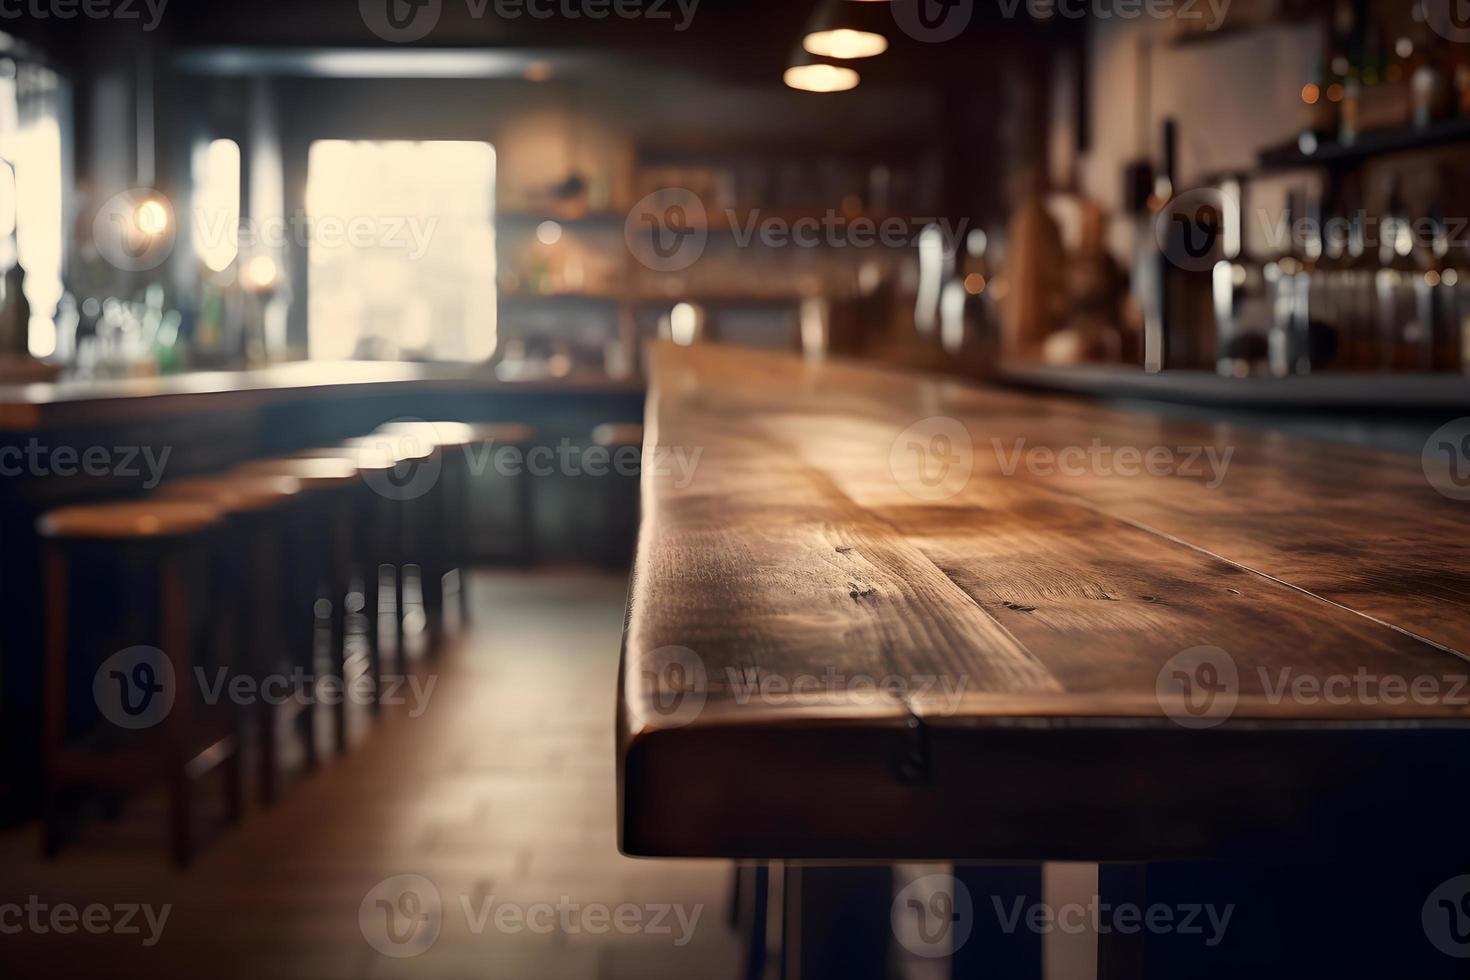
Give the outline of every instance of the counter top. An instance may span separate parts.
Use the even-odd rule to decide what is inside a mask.
[[[199,410],[247,410],[270,402],[355,393],[388,393],[403,386],[425,389],[461,390],[498,389],[521,392],[564,391],[636,392],[642,383],[592,374],[507,382],[482,365],[468,365],[354,361],[350,362],[297,362],[249,370],[192,372],[152,377],[0,385],[0,431],[32,431],[99,419],[138,418],[181,414]]]
[[[643,520],[625,637],[619,719],[621,842],[630,854],[764,858],[1119,860],[1337,853],[1371,839],[1409,847],[1459,838],[1470,703],[1470,504],[1443,496],[1426,481],[1418,457],[1292,439],[1270,431],[1115,410],[1075,400],[713,346],[687,348],[658,348],[645,423],[653,466],[644,469]]]

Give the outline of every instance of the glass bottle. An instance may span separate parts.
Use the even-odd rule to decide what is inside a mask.
[[[1378,368],[1387,371],[1412,371],[1427,369],[1428,325],[1422,320],[1417,284],[1422,282],[1424,272],[1417,257],[1411,220],[1401,195],[1400,184],[1396,179],[1391,186],[1386,213],[1379,229],[1378,268],[1374,275],[1378,346]]]

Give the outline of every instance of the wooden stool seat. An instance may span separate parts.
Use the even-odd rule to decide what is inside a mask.
[[[484,441],[476,432],[475,427],[461,422],[398,422],[380,426],[378,433],[390,435],[407,435],[416,437],[426,444],[431,444],[444,449],[460,448]]]
[[[348,440],[342,445],[345,450],[360,453],[391,455],[398,462],[422,461],[430,458],[441,451],[442,445],[419,433],[408,431],[399,432],[381,431],[373,434]]]
[[[281,459],[296,460],[325,459],[346,461],[357,467],[359,472],[388,471],[398,465],[398,461],[393,454],[369,447],[345,444],[336,446],[320,447],[292,452]]]
[[[642,446],[645,428],[640,424],[632,423],[604,423],[593,429],[592,438],[595,444],[605,447]]]
[[[342,487],[359,480],[359,469],[352,459],[344,457],[314,456],[275,458],[252,461],[237,467],[233,472],[237,474],[281,476],[293,478],[306,490]]]
[[[302,483],[296,477],[271,475],[236,475],[195,477],[166,482],[158,487],[156,494],[165,499],[195,501],[209,503],[227,513],[236,514],[266,510],[292,499],[302,491]]]
[[[46,513],[37,522],[38,531],[45,539],[78,538],[113,540],[178,537],[196,533],[218,524],[222,515],[221,509],[201,502],[149,500],[143,501],[70,506]]]

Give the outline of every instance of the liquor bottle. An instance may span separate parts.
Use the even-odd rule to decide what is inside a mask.
[[[1342,278],[1346,252],[1346,227],[1343,220],[1325,199],[1319,199],[1317,207],[1317,222],[1310,224],[1305,246],[1309,261],[1308,307],[1309,323],[1336,338],[1336,355],[1332,360],[1333,367],[1342,368],[1348,363],[1345,326],[1342,308]]]
[[[1462,271],[1458,266],[1462,257],[1454,247],[1442,207],[1437,205],[1432,209],[1434,234],[1429,270],[1425,272],[1418,284],[1421,314],[1429,325],[1429,370],[1440,372],[1455,372],[1461,369],[1462,350],[1461,321],[1461,299],[1463,295]]]
[[[1158,257],[1155,277],[1158,317],[1146,332],[1146,366],[1156,370],[1164,367],[1199,370],[1214,370],[1218,361],[1212,269],[1224,257],[1225,227],[1231,220],[1239,228],[1238,197],[1222,193],[1218,199],[1219,206],[1197,207],[1191,215],[1164,210],[1168,223],[1163,229],[1153,228],[1160,240],[1151,242]],[[1172,118],[1163,121],[1161,169],[1158,184],[1169,193],[1156,195],[1164,199],[1180,190],[1177,172],[1178,126]],[[1227,216],[1220,208],[1236,208],[1236,214]]]
[[[1378,367],[1386,371],[1426,370],[1429,362],[1429,326],[1424,320],[1416,284],[1422,283],[1425,269],[1421,267],[1416,251],[1410,216],[1404,202],[1399,181],[1395,179],[1391,185],[1386,212],[1379,231],[1378,268],[1373,277],[1377,309]]]
[[[944,284],[954,277],[955,257],[953,243],[949,242],[938,224],[929,224],[921,230],[917,242],[919,276],[914,315],[914,324],[921,343],[932,341],[936,336],[939,324],[939,308]]]
[[[1120,316],[1127,287],[1125,275],[1107,251],[1104,241],[1105,215],[1100,205],[1091,200],[1083,200],[1081,210],[1081,232],[1078,247],[1068,258],[1068,309],[1063,326],[1047,337],[1042,351],[1048,364],[1072,364],[1088,362],[1118,362],[1123,358],[1124,340]]]
[[[1420,302],[1429,324],[1429,369],[1438,372],[1460,372],[1470,351],[1464,331],[1470,307],[1466,307],[1467,272],[1470,268],[1464,240],[1452,241],[1455,235],[1440,203],[1430,210],[1435,231],[1429,265],[1420,286]],[[1443,166],[1439,175],[1441,194],[1451,186],[1452,176]]]
[[[1427,19],[1416,18],[1409,35],[1397,42],[1409,48],[1405,66],[1411,90],[1413,126],[1424,129],[1453,115],[1455,110],[1452,88],[1453,72],[1445,53],[1443,40],[1426,23]]]
[[[1348,145],[1355,143],[1360,131],[1360,115],[1363,90],[1362,63],[1362,27],[1355,0],[1339,0],[1334,12],[1333,25],[1335,48],[1331,70],[1340,80],[1337,84],[1341,85],[1338,137],[1339,142]]]
[[[1331,76],[1326,63],[1319,61],[1315,62],[1302,91],[1302,101],[1308,108],[1299,145],[1317,146],[1322,142],[1334,138],[1339,129],[1339,102],[1333,100],[1332,96],[1338,89],[1333,88],[1341,82]]]
[[[1309,250],[1296,231],[1302,215],[1302,196],[1296,191],[1290,191],[1285,212],[1286,239],[1278,259],[1266,265],[1265,272],[1271,303],[1268,339],[1269,363],[1272,374],[1279,376],[1311,372],[1310,331],[1312,270],[1309,266]]]
[[[1374,280],[1378,267],[1375,254],[1368,249],[1367,213],[1358,205],[1348,218],[1348,236],[1339,294],[1348,366],[1359,371],[1379,367],[1380,360],[1375,303]],[[1356,203],[1361,198],[1351,197]]]
[[[984,294],[989,287],[989,271],[986,259],[988,240],[984,231],[974,229],[966,236],[963,248],[957,250],[953,275],[942,289],[939,305],[939,331],[940,343],[952,366],[966,374],[982,373],[993,364],[999,353],[999,332]]]

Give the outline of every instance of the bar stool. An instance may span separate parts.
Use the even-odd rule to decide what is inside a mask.
[[[278,666],[283,634],[283,595],[274,585],[282,570],[287,547],[288,508],[300,504],[301,482],[291,476],[196,476],[162,483],[155,492],[160,499],[193,501],[209,504],[228,515],[223,553],[216,563],[218,581],[212,585],[214,593],[236,595],[228,628],[242,639],[244,667],[255,681],[257,694],[254,717],[261,803],[271,805],[277,798],[278,755],[276,713],[266,699],[268,684]]]
[[[537,431],[528,425],[514,422],[480,422],[471,424],[475,440],[466,450],[467,461],[471,456],[484,463],[494,463],[494,453],[502,446],[514,449],[521,463],[518,473],[511,476],[516,530],[516,545],[513,555],[519,564],[528,567],[536,562],[537,552],[532,486],[532,476],[527,467],[527,458],[539,437]],[[457,504],[468,525],[471,480],[467,480],[461,502]],[[462,560],[467,561],[479,555],[468,554]],[[467,535],[465,546],[472,547],[472,542]],[[483,472],[483,464],[477,467]]]
[[[422,455],[431,447],[437,453],[440,469],[432,489],[405,502],[403,555],[411,562],[417,560],[427,621],[430,632],[430,653],[438,652],[447,629],[444,614],[445,581],[452,573],[458,588],[463,622],[469,537],[466,522],[469,481],[477,464],[470,453],[477,441],[474,429],[465,423],[447,422],[402,421],[386,424],[361,442],[378,448],[391,447],[395,455]]]
[[[602,562],[609,567],[626,567],[635,548],[639,515],[639,478],[618,471],[617,463],[620,455],[634,449],[640,454],[638,472],[641,473],[641,454],[644,436],[643,426],[635,423],[606,423],[596,427],[592,433],[593,444],[608,451],[610,468],[602,482],[603,492],[599,494],[603,519]]]
[[[236,476],[271,476],[292,478],[299,483],[301,505],[287,509],[284,575],[279,576],[285,627],[278,665],[290,671],[302,670],[313,685],[297,719],[304,738],[306,764],[310,770],[318,767],[317,715],[322,693],[319,679],[324,672],[341,687],[333,715],[334,743],[339,754],[347,751],[347,688],[350,666],[345,662],[346,600],[349,589],[353,492],[360,480],[358,468],[351,460],[327,458],[272,458],[244,463],[231,472]]]
[[[339,459],[358,467],[362,485],[354,507],[363,569],[376,569],[378,586],[368,622],[376,624],[381,610],[392,605],[396,660],[401,676],[406,670],[409,595],[416,591],[423,606],[433,601],[432,588],[425,588],[420,552],[442,504],[436,497],[443,454],[437,444],[417,437],[374,435],[352,439],[336,445],[298,451],[294,457]],[[429,646],[432,653],[436,639],[431,632]],[[371,632],[375,643],[379,640],[375,629]],[[425,612],[425,626],[431,620]],[[385,571],[390,579],[384,584]]]
[[[230,637],[211,630],[211,612],[228,598],[204,594],[210,550],[218,545],[222,516],[218,509],[201,503],[152,500],[68,507],[42,514],[37,526],[43,541],[45,605],[44,743],[45,801],[43,845],[49,855],[61,847],[62,793],[77,785],[107,786],[119,792],[166,778],[171,788],[172,852],[178,865],[187,865],[194,855],[193,782],[219,766],[225,770],[227,819],[237,821],[243,807],[237,712],[226,700],[211,704],[194,683],[194,669],[230,671],[234,657]],[[96,654],[117,650],[94,669],[89,700],[71,685],[74,652]],[[90,700],[102,719],[77,739],[79,716],[95,717]]]

